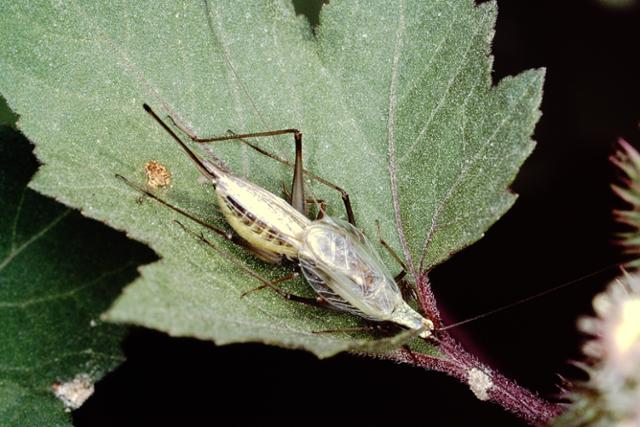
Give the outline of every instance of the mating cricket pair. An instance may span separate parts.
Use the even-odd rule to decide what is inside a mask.
[[[234,134],[210,138],[200,138],[181,127],[172,119],[173,123],[193,141],[201,143],[235,139],[241,140],[261,153],[277,160],[282,160],[246,140],[251,138],[290,134],[294,135],[295,147],[294,171],[290,202],[243,178],[235,175],[218,159],[205,160],[196,155],[181,139],[146,103],[144,108],[182,148],[205,178],[214,185],[219,207],[235,234],[219,229],[172,205],[118,175],[130,185],[166,206],[186,216],[216,233],[248,250],[264,261],[276,264],[288,260],[297,264],[309,284],[317,294],[317,298],[306,298],[285,292],[277,286],[278,282],[270,282],[252,273],[264,285],[259,288],[270,288],[288,299],[304,303],[322,306],[353,314],[372,321],[394,323],[419,332],[420,337],[429,338],[434,328],[433,322],[420,315],[404,300],[397,281],[401,280],[405,272],[394,278],[366,236],[356,226],[348,194],[337,186],[303,169],[301,132],[297,128],[247,134]],[[323,201],[311,200],[319,206],[317,219],[309,219],[306,214],[306,203],[303,178],[305,174],[341,193],[349,222],[327,216]],[[178,222],[187,231],[209,244],[205,237],[194,233]]]

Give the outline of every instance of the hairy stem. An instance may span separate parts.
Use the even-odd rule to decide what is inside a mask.
[[[564,410],[564,405],[549,402],[515,383],[499,373],[481,363],[476,357],[469,353],[450,335],[445,331],[436,332],[432,342],[439,350],[442,356],[438,357],[413,352],[404,348],[392,353],[387,353],[383,357],[399,362],[446,373],[469,385],[473,393],[481,400],[490,400],[523,419],[531,425],[538,425],[545,424]],[[436,328],[441,326],[440,316],[426,274],[418,276],[417,284],[419,302],[424,313],[433,319]]]

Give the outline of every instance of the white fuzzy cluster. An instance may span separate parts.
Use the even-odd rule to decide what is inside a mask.
[[[484,401],[489,400],[489,390],[493,387],[493,383],[490,376],[486,373],[476,368],[471,368],[467,374],[467,380],[471,390],[478,399]]]
[[[52,390],[57,398],[62,401],[67,411],[78,409],[94,392],[94,385],[90,375],[82,373],[84,374],[79,374],[70,381],[63,383],[56,383],[52,386]]]
[[[584,353],[595,361],[593,368],[589,368],[590,379],[586,386],[591,391],[589,399],[595,400],[587,406],[598,409],[599,416],[589,425],[598,426],[640,426],[640,275],[626,275],[613,282],[607,290],[594,298],[593,305],[597,317],[580,319],[579,328],[596,338],[586,343],[583,349]]]

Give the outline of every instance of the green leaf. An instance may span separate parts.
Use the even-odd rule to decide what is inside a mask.
[[[25,4],[5,1],[0,22],[0,90],[21,118],[19,127],[36,143],[38,157],[46,164],[31,185],[149,244],[163,260],[142,270],[142,277],[129,287],[108,314],[111,320],[135,323],[181,335],[212,339],[219,343],[258,341],[310,350],[324,357],[352,346],[351,334],[317,334],[313,331],[360,325],[359,319],[286,301],[265,290],[241,299],[239,294],[258,285],[231,261],[237,259],[269,278],[280,277],[290,270],[266,266],[212,235],[220,252],[204,246],[173,223],[176,215],[150,201],[137,203],[138,195],[113,177],[116,172],[143,184],[142,166],[151,159],[163,163],[173,174],[173,186],[157,193],[167,200],[218,225],[213,189],[196,184],[198,173],[181,151],[140,108],[144,101],[203,136],[293,127],[303,130],[306,167],[350,192],[358,224],[370,237],[376,236],[375,222],[380,221],[381,235],[406,259],[415,278],[478,238],[510,207],[516,197],[506,189],[533,146],[529,138],[537,119],[543,72],[530,71],[491,87],[489,48],[496,12],[494,2],[475,7],[473,1],[338,1],[324,7],[316,38],[304,18],[296,16],[290,3],[284,0],[241,2],[150,2],[140,5],[125,1],[102,3],[82,1],[61,5],[40,2]],[[277,193],[291,178],[291,170],[230,141],[213,147],[232,169]],[[338,194],[319,185],[308,183],[313,195],[329,201],[331,215],[344,216]],[[291,159],[292,138],[282,137],[259,141],[265,148]],[[310,292],[302,282],[285,286],[297,293]]]
[[[61,396],[68,396],[66,406],[70,409],[81,404],[83,400],[64,391],[76,379],[79,391],[91,392],[94,382],[123,361],[119,345],[125,328],[101,322],[99,317],[126,284],[136,276],[136,259],[145,260],[136,253],[149,253],[146,249],[132,243],[116,232],[85,218],[65,207],[26,188],[27,183],[36,166],[30,153],[28,142],[14,131],[0,126],[0,230],[0,299],[0,418],[3,426],[70,425],[70,417],[65,411],[65,404],[54,395],[55,388]]]

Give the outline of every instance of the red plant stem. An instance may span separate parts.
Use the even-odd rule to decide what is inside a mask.
[[[548,402],[530,391],[518,385],[504,376],[481,363],[476,357],[469,353],[450,335],[445,331],[438,332],[437,328],[442,324],[426,274],[420,276],[416,282],[420,304],[424,313],[431,318],[436,326],[435,338],[429,341],[438,348],[443,357],[438,357],[412,352],[406,348],[381,356],[392,360],[446,373],[469,385],[469,376],[472,371],[484,373],[490,381],[489,385],[486,389],[486,399],[494,402],[523,419],[531,425],[539,425],[546,424],[565,409],[563,405]]]
[[[442,322],[440,314],[436,304],[436,300],[431,288],[427,274],[423,274],[418,277],[416,284],[418,297],[418,301],[424,313],[434,324],[436,328],[442,327]]]

